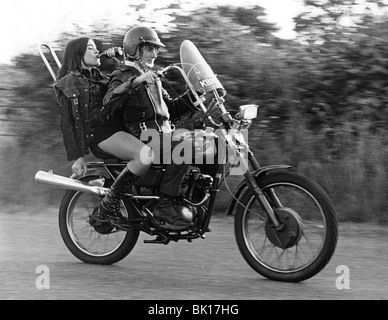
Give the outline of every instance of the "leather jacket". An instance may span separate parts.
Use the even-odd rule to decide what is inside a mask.
[[[54,90],[58,101],[60,105],[61,123],[61,128],[68,161],[75,160],[85,155],[89,154],[89,143],[93,137],[90,130],[89,119],[89,108],[90,104],[89,93],[90,86],[88,78],[79,71],[74,71],[57,81],[54,85]],[[99,82],[103,84],[106,90],[108,83],[108,77],[102,74],[99,70],[94,68],[92,71],[96,73],[100,79]]]
[[[164,110],[156,107],[150,96],[150,94],[145,85],[141,85],[136,89],[131,85],[128,90],[116,94],[114,90],[129,80],[129,82],[136,77],[141,75],[141,72],[130,64],[122,64],[113,72],[109,82],[108,91],[104,98],[104,109],[105,116],[111,115],[115,112],[120,112],[120,116],[129,132],[136,135],[133,131],[134,126],[139,126],[140,123],[146,123],[153,124],[155,129],[160,129],[165,121],[169,120],[176,126],[190,118],[195,114],[195,109],[193,108],[190,95],[187,93],[177,98],[173,99],[169,96],[166,90],[162,89],[162,97],[168,110]]]

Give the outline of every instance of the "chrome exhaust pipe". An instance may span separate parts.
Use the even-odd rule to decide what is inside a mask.
[[[106,195],[109,191],[109,189],[101,186],[97,186],[89,184],[85,182],[54,174],[52,171],[47,172],[43,171],[38,171],[35,175],[35,182],[39,184],[43,184],[59,188],[70,190],[78,191],[86,193],[95,194],[101,196]]]

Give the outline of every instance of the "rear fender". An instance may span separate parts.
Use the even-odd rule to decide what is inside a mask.
[[[121,163],[114,163],[114,164],[102,162],[88,162],[87,165],[88,168],[86,176],[98,176],[102,178],[110,179],[114,179],[114,177],[111,172],[113,168],[114,170],[115,171],[121,172],[124,168],[126,164],[125,162]],[[107,169],[109,165],[110,169]]]
[[[227,212],[227,215],[232,215],[235,209],[236,205],[244,193],[249,187],[246,181],[247,180],[243,180],[236,188],[232,198],[229,204]],[[293,167],[286,165],[269,165],[271,166],[266,166],[252,172],[253,177],[254,176],[256,180],[274,170],[279,170],[290,169]]]

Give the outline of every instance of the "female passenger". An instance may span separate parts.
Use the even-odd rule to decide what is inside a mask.
[[[99,158],[108,157],[106,153],[122,160],[128,160],[127,166],[119,176],[111,188],[120,191],[111,193],[112,198],[122,197],[127,187],[148,170],[151,164],[145,164],[140,161],[140,152],[143,147],[147,148],[142,142],[127,132],[120,122],[113,128],[102,127],[95,137],[95,131],[101,124],[98,120],[98,115],[102,107],[103,99],[108,87],[108,78],[98,68],[100,64],[99,52],[94,41],[86,37],[81,37],[68,42],[63,57],[63,63],[58,75],[58,80],[53,86],[60,106],[61,122],[61,128],[68,161],[74,161],[72,167],[73,173],[79,176],[84,175],[87,170],[85,157],[90,151]],[[107,51],[107,56],[114,56],[115,52],[113,47]],[[115,207],[119,203],[115,201]],[[115,218],[114,214],[111,218]]]

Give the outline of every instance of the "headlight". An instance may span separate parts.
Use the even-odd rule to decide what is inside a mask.
[[[244,105],[239,107],[239,117],[240,119],[251,120],[257,117],[257,111],[259,106],[258,105],[250,104],[248,105]]]

